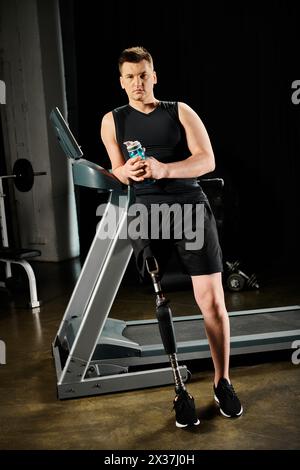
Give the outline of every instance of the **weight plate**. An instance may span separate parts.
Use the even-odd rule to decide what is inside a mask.
[[[26,192],[30,191],[33,185],[34,181],[34,174],[32,166],[30,162],[26,159],[19,159],[14,163],[13,170],[13,174],[17,176],[14,180],[14,183],[17,189],[21,192]]]
[[[232,291],[238,291],[242,290],[245,284],[245,279],[240,274],[236,273],[229,275],[226,282],[227,283],[227,287]]]

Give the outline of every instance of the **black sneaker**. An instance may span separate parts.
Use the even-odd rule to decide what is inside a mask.
[[[197,417],[195,407],[194,398],[185,390],[177,394],[173,402],[176,416],[176,427],[183,428],[189,426],[196,425],[200,424],[200,420]]]
[[[225,378],[221,378],[218,383],[217,387],[213,386],[214,392],[214,397],[215,401],[219,404],[221,414],[226,417],[230,418],[231,417],[236,417],[240,416],[243,412],[243,408],[238,397],[237,396],[235,391],[232,385]]]

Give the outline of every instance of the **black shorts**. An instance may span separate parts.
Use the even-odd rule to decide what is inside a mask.
[[[202,242],[201,247],[197,248],[197,244],[193,245],[192,240],[186,237],[184,230],[182,230],[180,236],[174,237],[173,229],[174,225],[178,226],[171,217],[170,222],[170,229],[171,237],[165,240],[162,234],[162,230],[163,220],[160,220],[158,239],[154,239],[149,236],[143,237],[130,237],[135,256],[137,268],[142,278],[146,280],[149,276],[146,269],[145,261],[148,256],[155,256],[159,266],[161,277],[165,271],[173,250],[176,250],[182,270],[191,276],[210,274],[223,271],[222,252],[220,247],[216,223],[214,216],[209,203],[204,193],[199,193],[162,197],[158,195],[137,196],[136,202],[145,206],[148,212],[148,222],[150,227],[152,213],[151,208],[153,204],[167,204],[170,206],[175,203],[180,205],[183,208],[184,203],[189,205],[189,213],[192,218],[192,229],[195,234],[202,230]],[[196,215],[195,217],[197,205],[201,205],[202,217],[201,228]],[[129,217],[130,222],[136,217]]]

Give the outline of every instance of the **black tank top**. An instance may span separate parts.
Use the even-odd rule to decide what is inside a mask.
[[[183,160],[189,157],[190,153],[188,148],[184,129],[178,117],[178,102],[173,102],[161,101],[157,107],[151,112],[147,114],[137,110],[128,104],[113,110],[113,115],[115,124],[117,141],[120,146],[126,161],[129,157],[124,141],[138,140],[146,150],[146,156],[152,156],[164,163],[169,163]],[[203,192],[200,187],[196,178],[168,178],[157,180],[154,182],[150,180],[145,182],[133,182],[136,195],[151,194],[168,194],[177,193]]]

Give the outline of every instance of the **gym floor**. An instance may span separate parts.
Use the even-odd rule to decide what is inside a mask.
[[[58,401],[56,395],[56,378],[51,352],[51,343],[56,333],[80,269],[79,260],[60,263],[33,263],[38,283],[38,294],[43,303],[39,314],[34,314],[24,305],[29,296],[26,291],[11,295],[0,289],[0,339],[6,342],[6,364],[0,366],[0,406],[1,420],[0,449],[82,449],[145,450],[162,449],[166,450],[239,449],[300,449],[300,366],[293,365],[291,361],[292,351],[263,357],[259,355],[232,358],[231,379],[244,405],[245,413],[241,418],[231,420],[221,417],[213,401],[212,386],[213,372],[210,360],[195,362],[190,365],[193,375],[188,388],[195,398],[201,422],[200,426],[183,430],[176,428],[172,409],[173,387],[169,386],[65,401]],[[258,291],[226,292],[228,311],[299,304],[299,275],[285,273],[281,276],[262,273],[259,278],[262,288]],[[122,319],[153,318],[153,297],[146,287],[134,288],[131,281],[125,278],[114,304],[111,316]],[[197,308],[188,282],[166,283],[164,287],[170,299],[174,315],[197,314]]]

